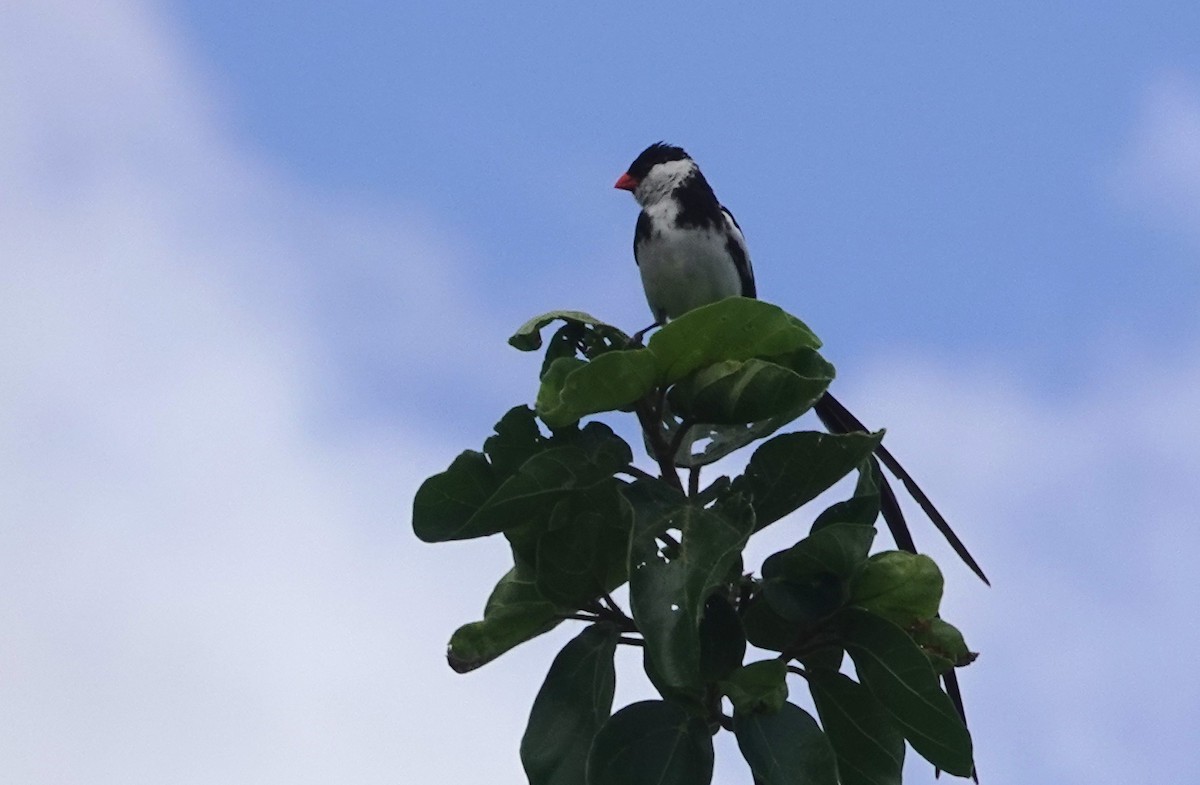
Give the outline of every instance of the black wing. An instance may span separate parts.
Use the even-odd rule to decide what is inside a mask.
[[[649,239],[652,234],[652,222],[645,211],[640,211],[638,217],[636,224],[633,246],[635,261],[640,267],[640,261],[638,260],[639,248],[643,241]]]
[[[727,208],[721,206],[721,212],[725,219],[728,238],[726,243],[726,247],[735,264],[742,287],[742,296],[756,299],[756,286],[752,266],[750,261],[744,236],[735,218]]]

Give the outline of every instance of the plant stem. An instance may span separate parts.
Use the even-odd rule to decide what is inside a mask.
[[[653,480],[657,479],[651,474],[635,466],[631,465],[620,470],[620,472],[628,475],[637,479],[648,480]]]
[[[638,403],[636,410],[637,417],[652,451],[652,456],[659,465],[662,478],[683,495],[684,489],[674,465],[673,456],[663,438],[659,425],[658,419],[654,414],[652,405],[647,398]]]
[[[680,425],[675,433],[669,446],[669,453],[673,461],[686,437],[687,433],[694,423],[688,421],[683,421]]]

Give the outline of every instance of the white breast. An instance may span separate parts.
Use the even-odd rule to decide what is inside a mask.
[[[674,226],[673,207],[668,202],[664,208],[656,205],[647,210],[659,230],[641,244],[637,258],[643,284],[649,305],[657,320],[675,318],[692,309],[741,293],[741,283],[735,266],[725,246],[726,238],[719,232],[706,228],[678,228]]]

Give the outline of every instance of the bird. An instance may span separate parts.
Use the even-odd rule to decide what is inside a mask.
[[[645,294],[655,322],[633,336],[630,343],[639,343],[644,333],[690,310],[732,296],[757,298],[757,289],[744,234],[730,211],[720,203],[695,161],[680,147],[657,141],[638,155],[613,186],[631,192],[641,209],[637,219],[633,247]],[[879,443],[874,454],[902,483],[956,553],[985,584],[991,585],[983,571],[925,493],[889,451]],[[896,496],[884,473],[878,472],[881,512],[898,548],[916,554],[916,548]],[[868,430],[863,423],[827,390],[812,408],[827,430],[836,435]],[[943,674],[944,686],[963,722],[967,720],[956,675],[952,669]]]
[[[651,145],[639,155],[617,181],[614,187],[630,191],[642,209],[638,216],[634,238],[634,253],[649,306],[658,326],[697,307],[734,295],[756,297],[756,286],[744,236],[733,214],[718,201],[711,187],[695,162],[682,148],[660,142]]]
[[[744,233],[730,210],[721,204],[698,165],[683,148],[659,141],[644,149],[617,180],[613,187],[631,192],[641,209],[636,221],[633,248],[645,295],[655,322],[632,337],[636,344],[646,332],[693,309],[734,295],[757,299],[757,288]],[[959,556],[986,584],[990,581],[933,503],[894,456],[880,443],[875,456],[898,478]],[[830,433],[841,434],[868,430],[862,422],[828,391],[812,407]],[[917,552],[896,496],[886,478],[881,475],[881,511],[899,549]]]

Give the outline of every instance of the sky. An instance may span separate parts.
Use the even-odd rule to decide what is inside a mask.
[[[507,348],[505,337],[530,315],[557,308],[584,309],[633,331],[649,320],[630,251],[636,205],[610,185],[645,144],[662,138],[688,147],[747,233],[761,295],[807,320],[840,372],[834,390],[868,425],[888,427],[888,443],[936,500],[993,579],[982,587],[914,516],[913,531],[946,572],[945,613],[982,655],[961,677],[984,784],[1199,780],[1200,677],[1196,674],[1200,464],[1200,5],[1168,2],[975,6],[934,2],[898,6],[657,4],[622,7],[458,3],[0,0],[0,743],[0,783],[523,783],[516,747],[541,676],[572,631],[561,628],[464,677],[445,667],[444,644],[457,625],[475,619],[509,555],[500,540],[426,546],[410,533],[411,497],[422,479],[481,442],[507,407],[533,400],[538,360]],[[648,696],[634,656],[620,653],[618,703]],[[734,748],[721,741],[715,783],[749,782]],[[812,510],[750,550],[760,557],[800,536]],[[934,782],[932,770],[911,755],[906,782]]]

